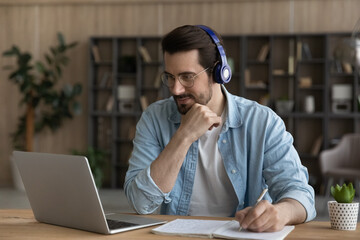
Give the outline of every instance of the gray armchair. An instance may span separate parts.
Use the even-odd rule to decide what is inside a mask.
[[[345,180],[351,180],[354,184],[355,189],[356,187],[356,192],[360,197],[360,134],[347,134],[342,137],[340,143],[336,147],[322,151],[320,155],[320,166],[321,172],[324,178],[327,183],[325,191],[325,196],[330,196],[330,186],[334,184],[335,179],[340,186]]]

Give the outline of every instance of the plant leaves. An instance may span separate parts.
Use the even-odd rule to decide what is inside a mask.
[[[64,37],[62,33],[58,32],[57,35],[58,40],[60,45],[63,46],[65,46],[65,41]]]
[[[331,194],[338,203],[350,203],[352,202],[355,195],[355,191],[351,182],[347,186],[345,182],[342,187],[337,184],[334,188],[334,186],[331,186]]]

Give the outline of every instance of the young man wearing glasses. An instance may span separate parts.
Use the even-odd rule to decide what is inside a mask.
[[[301,223],[313,219],[316,214],[314,206],[314,192],[312,187],[308,185],[308,174],[292,144],[293,138],[286,130],[283,122],[273,111],[252,101],[230,94],[223,85],[214,81],[214,68],[221,60],[222,54],[211,35],[201,27],[187,25],[174,29],[162,39],[165,66],[165,70],[161,77],[164,84],[168,87],[173,97],[157,102],[149,106],[138,123],[133,150],[125,180],[125,193],[130,203],[139,214],[150,214],[160,207],[160,214],[215,216],[235,216],[242,227],[254,231],[276,231],[282,229],[284,225]],[[265,187],[269,189],[263,200],[256,204],[259,195]]]

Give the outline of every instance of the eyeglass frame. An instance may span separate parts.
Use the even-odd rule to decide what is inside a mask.
[[[185,86],[182,77],[183,76],[191,73],[186,73],[182,74],[180,73],[177,77],[169,73],[164,71],[165,72],[161,73],[160,78],[163,84],[169,88],[170,88],[174,87],[176,79],[177,80],[178,80],[183,87],[190,88],[194,86],[195,79],[202,73],[205,72],[211,68],[212,67],[207,67],[209,68],[206,68],[192,76],[191,81],[191,85],[187,86],[185,83]],[[173,85],[170,86],[168,83],[168,81],[164,80],[164,76],[169,76],[173,79]],[[191,74],[193,74],[192,72]]]

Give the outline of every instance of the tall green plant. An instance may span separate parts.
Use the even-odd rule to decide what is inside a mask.
[[[101,188],[103,181],[104,174],[103,173],[103,169],[106,163],[105,158],[107,157],[107,153],[101,149],[97,149],[92,147],[88,147],[85,151],[72,150],[72,154],[77,155],[79,155],[87,157],[90,166],[94,179],[95,183],[98,188]]]
[[[45,62],[41,61],[36,61],[34,65],[31,61],[32,57],[30,53],[21,51],[16,45],[4,52],[2,56],[9,57],[15,56],[17,60],[15,68],[8,77],[10,81],[17,85],[22,95],[20,104],[26,104],[26,111],[18,120],[17,130],[12,134],[14,147],[21,150],[32,151],[34,133],[38,133],[47,127],[54,131],[60,127],[65,119],[69,118],[73,118],[73,113],[79,113],[81,110],[81,104],[76,100],[76,96],[80,95],[82,90],[81,84],[77,83],[73,85],[67,84],[59,89],[57,84],[61,77],[63,69],[69,62],[69,58],[66,54],[68,50],[76,46],[76,42],[66,44],[64,37],[60,32],[57,36],[58,45],[50,48],[49,53],[45,53]],[[15,66],[6,66],[5,69],[13,69]]]

